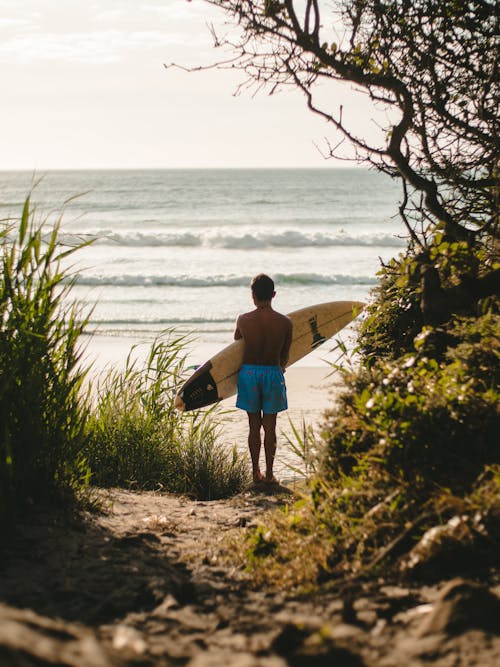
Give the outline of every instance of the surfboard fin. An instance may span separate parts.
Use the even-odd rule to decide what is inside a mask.
[[[185,403],[181,397],[180,395],[176,395],[174,403],[174,407],[179,411],[184,411],[185,409]]]

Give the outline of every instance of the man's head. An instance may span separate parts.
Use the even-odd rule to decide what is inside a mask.
[[[253,278],[251,282],[251,289],[254,300],[263,301],[271,301],[275,294],[274,283],[272,279],[265,274],[259,274]]]

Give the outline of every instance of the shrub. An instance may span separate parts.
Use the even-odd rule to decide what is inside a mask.
[[[57,499],[65,492],[75,492],[85,481],[88,473],[83,454],[85,413],[80,392],[85,373],[79,366],[80,354],[78,339],[86,324],[76,304],[68,304],[65,300],[71,287],[71,279],[61,267],[62,260],[77,248],[63,248],[58,240],[60,218],[49,234],[45,233],[45,223],[35,225],[35,212],[27,198],[19,224],[4,228],[2,238],[2,273],[0,285],[0,520],[5,521],[31,501],[36,503]]]
[[[498,444],[498,390],[500,375],[500,343],[496,335],[500,317],[490,314],[477,319],[461,319],[450,331],[451,338],[461,341],[447,350],[443,362],[424,355],[427,338],[433,335],[432,329],[425,329],[416,340],[416,350],[395,360],[380,360],[351,378],[351,392],[343,397],[343,406],[329,423],[330,439],[323,465],[330,475],[347,474],[368,464],[372,475],[374,468],[381,468],[396,478],[430,488],[434,485],[446,486],[456,491],[469,487],[484,465],[500,462],[500,448]]]
[[[442,318],[440,323],[447,323],[451,315],[475,316],[495,309],[497,304],[494,297],[482,299],[479,284],[482,273],[499,268],[495,262],[494,251],[486,242],[449,241],[442,231],[438,228],[424,249],[418,249],[412,246],[404,253],[393,259],[378,272],[379,282],[372,294],[373,298],[366,311],[367,316],[360,329],[359,348],[366,364],[383,357],[393,359],[413,351],[413,342],[426,322],[423,312],[424,273],[430,268],[434,273],[436,282],[431,291],[435,301],[434,307],[435,313]],[[442,352],[448,341],[440,341],[434,352]]]
[[[401,255],[393,259],[378,272],[379,282],[372,292],[372,301],[365,310],[366,316],[360,327],[359,348],[367,363],[381,357],[395,358],[413,349],[413,339],[421,329],[423,321],[419,303],[420,295],[416,270],[418,266],[410,250],[409,254]]]
[[[69,300],[73,280],[68,270],[63,268],[65,259],[85,244],[72,248],[64,247],[59,240],[60,217],[48,231],[48,220],[36,223],[35,212],[27,198],[18,224],[6,224],[0,235],[2,249],[0,291],[0,524],[12,523],[29,505],[70,500],[89,483],[91,470],[96,483],[158,488],[208,498],[218,497],[238,491],[247,480],[246,467],[235,452],[227,453],[218,442],[214,412],[177,415],[173,404],[174,392],[182,369],[181,340],[172,338],[167,342],[155,341],[145,367],[140,369],[129,356],[125,372],[111,371],[97,391],[97,399],[82,387],[88,372],[80,366],[81,350],[79,340],[89,320],[77,304]]]

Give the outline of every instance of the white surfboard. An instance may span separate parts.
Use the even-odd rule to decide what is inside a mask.
[[[241,339],[230,344],[197,369],[184,384],[175,399],[175,407],[181,411],[201,408],[231,396],[237,393],[237,376],[242,363],[244,343]],[[352,321],[363,310],[365,303],[350,301],[335,301],[307,307],[288,314],[293,324],[291,347],[287,367],[296,362],[330,338]]]

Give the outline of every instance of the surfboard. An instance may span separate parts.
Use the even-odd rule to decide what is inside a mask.
[[[228,345],[196,370],[183,385],[175,399],[175,406],[178,410],[185,411],[202,408],[229,397],[237,393],[237,377],[243,358],[244,342],[240,339]],[[336,301],[314,305],[287,314],[293,322],[292,339],[287,367],[299,360],[318,347],[350,323],[363,309],[365,304],[353,301]]]

